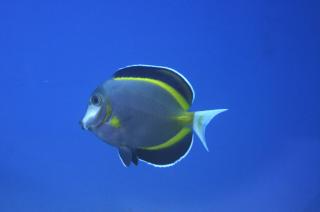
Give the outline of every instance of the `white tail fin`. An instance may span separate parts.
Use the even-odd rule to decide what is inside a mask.
[[[215,109],[217,110],[213,110],[201,111],[195,112],[193,124],[193,128],[195,132],[201,141],[204,147],[207,151],[209,151],[208,147],[206,143],[205,135],[205,131],[206,127],[211,120],[217,115],[227,110],[228,109]]]

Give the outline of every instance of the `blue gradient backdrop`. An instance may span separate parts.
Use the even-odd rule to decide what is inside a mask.
[[[0,92],[1,96],[0,113],[0,212],[7,212],[114,212],[211,211],[222,212],[320,212],[320,26],[319,1],[255,1],[251,0],[239,1],[174,1],[170,0],[152,1],[61,1],[24,1],[0,1]],[[168,66],[177,69],[187,77],[193,85],[196,92],[193,110],[229,108],[229,112],[219,115],[207,129],[207,141],[211,151],[207,154],[197,138],[188,157],[174,167],[163,169],[157,169],[142,163],[137,167],[124,168],[120,162],[116,150],[101,142],[91,134],[80,129],[78,122],[84,113],[88,97],[97,84],[110,77],[118,67],[139,63]]]

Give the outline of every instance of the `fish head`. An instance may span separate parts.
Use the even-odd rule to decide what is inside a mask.
[[[90,96],[86,112],[80,123],[83,129],[88,130],[94,131],[95,130],[105,123],[110,118],[111,112],[111,107],[107,97],[106,93],[102,87],[98,87]]]

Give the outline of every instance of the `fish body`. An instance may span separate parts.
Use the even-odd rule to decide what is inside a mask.
[[[137,165],[139,160],[141,160],[153,165],[163,167],[173,165],[187,155],[192,145],[193,139],[193,130],[197,133],[204,146],[208,150],[205,140],[205,128],[209,121],[216,115],[226,110],[225,109],[197,112],[189,112],[189,109],[194,99],[194,92],[190,83],[180,74],[174,70],[166,67],[143,65],[133,65],[120,69],[114,74],[112,79],[106,81],[97,87],[97,89],[91,95],[87,111],[81,122],[84,129],[88,129],[98,136],[103,141],[119,149],[120,158],[125,166],[129,166],[131,162]]]

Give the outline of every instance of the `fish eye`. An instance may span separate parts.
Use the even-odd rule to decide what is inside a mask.
[[[98,106],[96,105],[100,105],[102,100],[100,96],[96,95],[93,95],[90,99],[90,101],[92,104]]]

